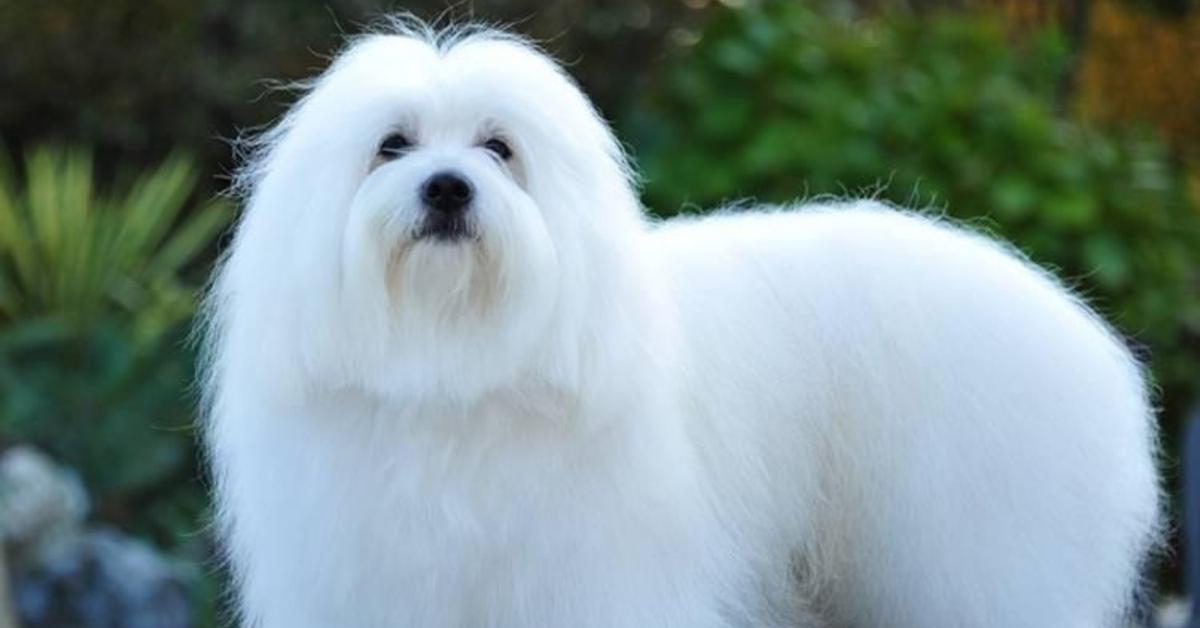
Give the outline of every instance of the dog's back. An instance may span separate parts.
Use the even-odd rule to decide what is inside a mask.
[[[706,453],[713,488],[728,520],[750,531],[759,555],[775,557],[767,570],[799,572],[811,603],[836,625],[907,627],[1110,626],[1125,611],[1137,579],[1137,569],[1155,538],[1159,513],[1153,423],[1139,366],[1104,324],[1051,278],[987,238],[869,202],[768,213],[741,213],[663,226],[656,235],[656,248],[673,277],[689,360],[687,391],[693,433]]]

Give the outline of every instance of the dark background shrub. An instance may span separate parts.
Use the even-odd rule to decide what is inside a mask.
[[[1057,88],[1067,64],[1066,44],[1059,33],[1047,29],[1015,39],[997,15],[947,14],[917,19],[910,14],[892,14],[866,21],[840,18],[801,3],[773,2],[756,11],[725,11],[714,14],[699,43],[674,51],[640,104],[627,116],[629,137],[636,138],[648,205],[661,215],[698,210],[745,198],[784,203],[801,194],[869,195],[955,217],[1014,241],[1035,261],[1050,267],[1113,321],[1150,362],[1171,430],[1200,392],[1200,217],[1183,167],[1170,155],[1165,144],[1148,129],[1100,130],[1064,117],[1056,105]]]

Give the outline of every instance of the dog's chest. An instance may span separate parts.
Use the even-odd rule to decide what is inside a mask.
[[[553,430],[518,433],[485,432],[449,441],[434,433],[403,430],[374,421],[342,422],[304,420],[252,447],[270,447],[271,469],[252,464],[234,469],[230,489],[241,493],[235,535],[248,554],[249,595],[259,590],[266,606],[285,594],[298,625],[531,626],[715,625],[714,594],[703,550],[713,542],[688,487],[661,483],[615,434],[602,434],[582,443],[566,440]],[[689,623],[678,625],[673,617],[690,617]]]

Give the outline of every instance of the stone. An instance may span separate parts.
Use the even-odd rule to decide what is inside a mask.
[[[12,603],[22,628],[190,628],[193,624],[186,571],[157,553],[151,545],[106,526],[87,526],[88,496],[78,476],[35,449],[19,446],[0,453],[0,534],[8,561]]]
[[[184,578],[180,570],[164,559],[147,544],[109,528],[99,527],[87,531],[73,542],[58,544],[52,553],[43,556],[43,563],[14,575],[14,600],[23,628],[191,628],[191,608]]]
[[[10,550],[10,559],[18,566],[28,561],[36,562],[41,553],[48,551],[57,543],[72,539],[79,535],[88,510],[88,498],[82,483],[75,474],[58,466],[46,455],[30,447],[18,446],[6,450],[0,457],[0,536]]]

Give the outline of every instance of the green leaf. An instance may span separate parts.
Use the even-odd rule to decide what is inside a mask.
[[[162,247],[150,264],[158,274],[173,275],[177,273],[216,238],[231,222],[233,214],[231,209],[225,202],[214,202],[200,209],[189,220],[176,230],[174,234]]]

